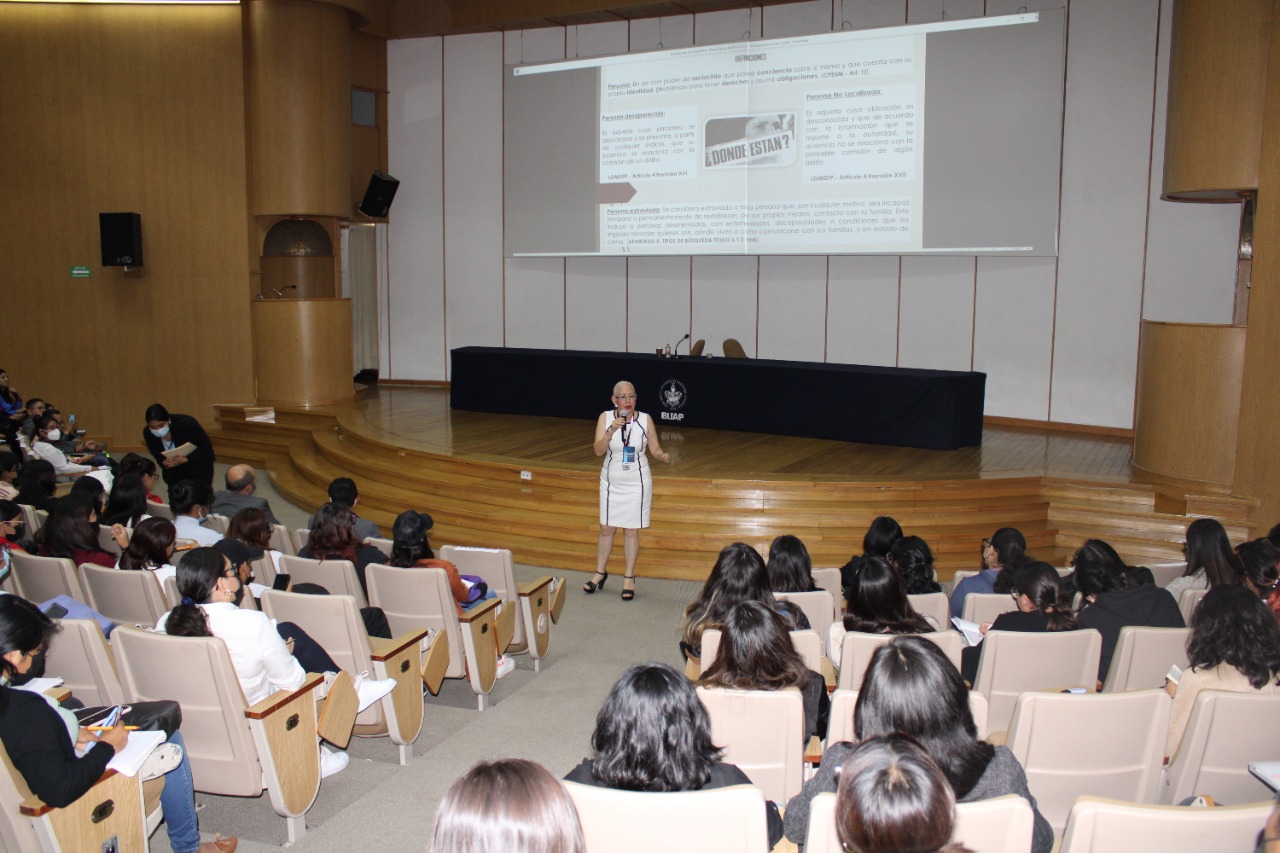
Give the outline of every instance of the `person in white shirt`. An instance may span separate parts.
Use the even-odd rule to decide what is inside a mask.
[[[210,485],[201,481],[191,480],[181,480],[171,486],[169,491],[170,505],[174,515],[174,522],[177,538],[194,540],[201,546],[213,546],[222,538],[220,534],[201,525],[208,515],[213,496],[213,491]]]
[[[43,415],[37,423],[37,431],[32,441],[31,450],[34,457],[44,460],[52,464],[58,476],[69,476],[87,473],[94,470],[93,466],[81,464],[82,458],[72,461],[56,446],[62,437],[60,426],[55,416]]]

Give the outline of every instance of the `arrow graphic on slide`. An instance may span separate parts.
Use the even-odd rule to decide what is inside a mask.
[[[632,184],[627,182],[619,183],[602,183],[597,185],[596,194],[596,200],[598,204],[620,204],[627,203],[636,195],[636,190]]]

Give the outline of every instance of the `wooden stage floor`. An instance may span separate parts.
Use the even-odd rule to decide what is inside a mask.
[[[986,426],[982,446],[950,451],[918,449],[661,425],[659,439],[672,458],[671,467],[655,465],[655,474],[716,479],[851,481],[970,479],[1025,476],[1053,476],[1119,483],[1133,482],[1132,439],[1043,429]],[[585,420],[477,413],[451,410],[446,387],[372,387],[366,400],[337,409],[354,413],[370,435],[399,446],[455,456],[514,461],[570,469],[598,470],[599,462],[591,450],[594,422]],[[607,395],[602,393],[601,410],[611,405]]]

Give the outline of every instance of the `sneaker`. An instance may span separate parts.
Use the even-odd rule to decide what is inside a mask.
[[[516,666],[515,660],[509,656],[501,655],[497,659],[497,664],[496,677],[500,678],[515,670]]]
[[[358,697],[358,713],[364,711],[374,703],[392,692],[397,682],[393,679],[387,679],[377,680],[369,679],[368,672],[364,672],[354,678],[354,684]]]
[[[181,764],[183,757],[183,750],[175,744],[163,743],[151,752],[144,761],[141,767],[140,772],[144,781],[158,778],[177,768]]]
[[[350,759],[346,752],[338,751],[332,751],[321,744],[320,749],[320,761],[321,779],[326,778],[340,772],[348,766]]]

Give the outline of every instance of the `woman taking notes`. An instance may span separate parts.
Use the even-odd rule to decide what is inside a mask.
[[[658,460],[669,464],[671,456],[662,450],[651,417],[635,410],[636,391],[629,382],[621,381],[614,386],[612,400],[615,408],[601,413],[598,419],[593,446],[595,454],[604,458],[600,482],[600,527],[596,576],[582,587],[588,595],[603,587],[608,576],[607,565],[617,528],[623,528],[625,569],[622,599],[627,602],[634,598],[634,573],[639,544],[639,529],[649,527],[652,481],[646,450]]]

